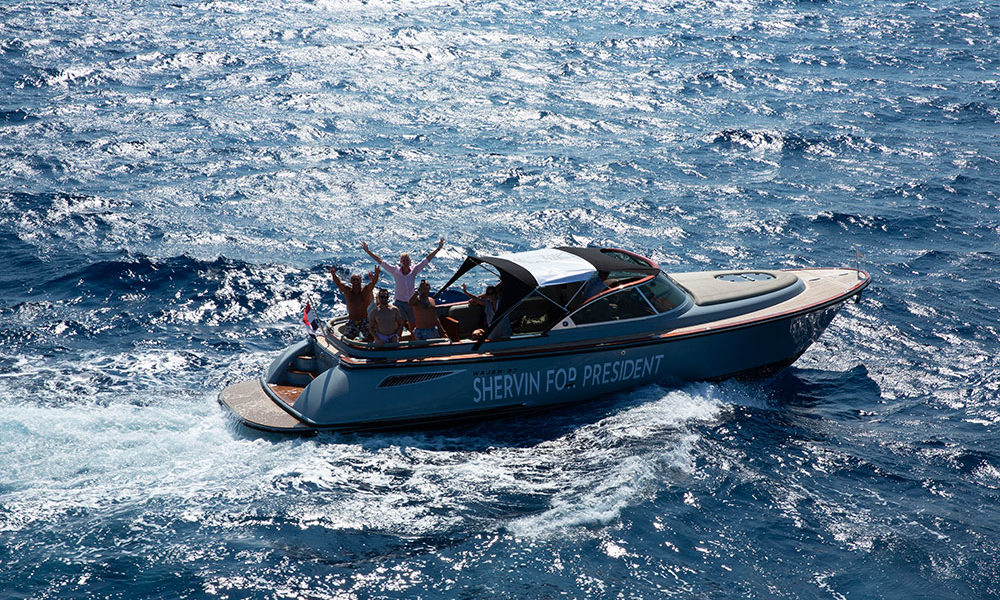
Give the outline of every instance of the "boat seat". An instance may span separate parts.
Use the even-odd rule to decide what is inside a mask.
[[[536,295],[528,298],[521,302],[515,311],[511,314],[510,319],[513,332],[518,334],[525,333],[539,333],[547,330],[554,319],[562,316],[562,310],[546,298]]]
[[[470,338],[473,331],[481,327],[484,319],[484,310],[482,306],[470,303],[459,304],[448,307],[448,312],[446,316],[457,321],[457,337],[461,339],[466,339]]]
[[[788,272],[768,270],[747,270],[743,271],[719,271],[684,273],[671,273],[670,277],[689,292],[697,305],[704,306],[754,297],[787,288],[798,281],[798,277]]]

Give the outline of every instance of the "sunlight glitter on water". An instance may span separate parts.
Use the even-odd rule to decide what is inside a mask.
[[[664,598],[674,596],[994,597],[1000,577],[989,524],[996,521],[997,328],[998,184],[995,7],[986,4],[693,2],[653,4],[321,0],[316,2],[89,4],[13,3],[0,12],[0,84],[11,93],[0,106],[0,262],[0,369],[0,544],[7,550],[0,588],[29,597],[114,597],[128,584],[131,597],[531,597],[544,596]],[[876,282],[791,369],[763,382],[647,388],[566,411],[445,431],[283,439],[250,433],[227,420],[215,397],[226,384],[258,375],[280,349],[299,338],[301,309],[307,299],[326,316],[344,309],[325,272],[332,264],[354,272],[371,270],[361,239],[388,255],[428,252],[440,234],[449,241],[426,274],[441,281],[465,256],[567,244],[620,246],[647,253],[673,270],[850,265],[857,245]]]

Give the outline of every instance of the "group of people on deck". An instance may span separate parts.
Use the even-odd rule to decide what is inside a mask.
[[[400,341],[404,330],[410,331],[414,340],[425,340],[445,336],[445,330],[438,316],[435,300],[430,294],[431,287],[425,278],[416,286],[416,277],[443,247],[445,239],[441,237],[437,247],[414,266],[409,254],[401,253],[398,265],[389,264],[369,249],[367,243],[362,242],[361,247],[376,263],[375,271],[368,273],[369,282],[363,286],[361,274],[351,274],[350,285],[345,285],[337,275],[335,266],[330,268],[331,277],[344,296],[348,311],[348,320],[341,333],[346,338],[373,341],[377,346]],[[471,296],[462,285],[462,289],[470,296],[470,302],[483,305],[487,316],[487,322],[491,322],[496,310],[498,296],[496,286],[488,286],[485,294],[481,296]],[[382,270],[388,272],[393,276],[395,287],[393,305],[389,301],[389,291],[383,288],[373,293]],[[492,340],[509,336],[509,324],[506,331],[502,326],[488,337]]]

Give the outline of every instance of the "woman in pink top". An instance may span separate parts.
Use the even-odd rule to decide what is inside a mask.
[[[413,310],[409,303],[415,289],[415,279],[417,275],[442,248],[446,238],[441,237],[438,246],[416,265],[411,267],[411,258],[407,252],[400,255],[399,266],[388,264],[370,250],[366,242],[361,243],[362,249],[384,270],[392,275],[395,283],[394,302],[405,320],[407,329],[412,330],[415,320]]]

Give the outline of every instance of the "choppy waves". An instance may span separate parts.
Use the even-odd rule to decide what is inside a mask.
[[[390,0],[367,2],[65,4],[21,1],[0,13],[0,161],[0,456],[0,590],[34,597],[328,597],[936,597],[997,597],[1000,392],[996,315],[1000,307],[1000,162],[995,6],[979,3],[708,2],[622,5]],[[297,321],[307,300],[326,315],[343,310],[326,269],[370,270],[361,239],[386,256],[429,251],[440,234],[449,241],[426,275],[440,281],[465,255],[567,244],[619,245],[647,253],[671,270],[853,265],[857,247],[876,282],[793,367],[766,381],[645,388],[574,409],[441,431],[287,439],[255,434],[233,424],[214,400],[224,385],[253,376],[302,332]]]

